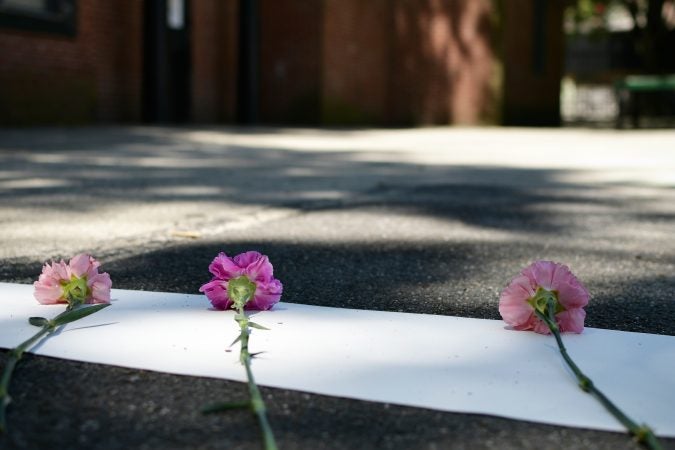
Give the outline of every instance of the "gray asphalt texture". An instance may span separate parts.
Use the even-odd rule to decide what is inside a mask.
[[[45,261],[87,251],[98,257],[117,288],[193,293],[210,278],[207,265],[220,250],[232,254],[256,248],[269,256],[284,287],[283,301],[317,305],[499,319],[497,307],[500,290],[525,266],[538,258],[567,263],[592,293],[586,326],[675,336],[675,130],[630,131],[493,129],[335,130],[114,127],[73,129],[13,129],[0,132],[0,282],[33,283]],[[14,373],[8,433],[0,437],[0,448],[99,449],[258,449],[261,445],[255,420],[246,410],[203,416],[199,408],[215,400],[245,400],[245,384],[53,359],[27,354]],[[262,387],[271,422],[281,449],[640,449],[626,434],[544,425],[481,415],[458,414],[337,398]],[[675,439],[665,439],[665,448],[675,448]],[[0,349],[0,366],[8,354]]]

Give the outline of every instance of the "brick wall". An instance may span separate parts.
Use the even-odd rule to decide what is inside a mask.
[[[492,0],[260,0],[259,40],[259,117],[262,123],[297,124],[362,124],[387,125],[474,123],[483,122],[495,105],[494,73],[495,57],[490,44],[494,31],[490,21]],[[137,122],[141,120],[143,77],[143,2],[139,0],[79,0],[76,37],[0,28],[0,124],[115,122]],[[191,50],[190,119],[196,122],[234,122],[237,110],[238,44],[238,0],[194,0],[190,2]]]
[[[51,33],[0,28],[0,124],[69,124],[99,121],[140,121],[142,70],[142,2],[135,0],[117,0],[113,2],[101,0],[79,0],[77,4],[77,34],[72,37]]]
[[[192,120],[199,123],[220,122],[231,122],[235,120],[237,68],[237,36],[238,26],[237,19],[238,9],[236,1],[208,0],[192,0],[191,19],[192,91]]]
[[[490,21],[492,2],[485,0],[374,0],[367,2],[356,0],[326,0],[324,45],[324,93],[323,104],[324,120],[329,123],[368,122],[378,124],[425,124],[478,123],[488,119],[495,101],[494,71],[495,67],[495,56],[491,46],[494,31]]]
[[[388,0],[373,0],[365,2],[358,0],[326,0],[324,13],[322,76],[322,119],[325,124],[344,124],[387,123],[389,116],[387,109],[389,101],[388,83],[390,78],[392,52],[390,20],[392,2]]]
[[[478,123],[491,119],[496,101],[495,71],[496,59],[492,47],[494,29],[491,24],[492,2],[488,0],[328,0],[321,1],[282,0],[262,0],[261,41],[261,117],[263,121],[294,123],[401,125],[419,124]]]
[[[314,124],[319,123],[320,93],[321,79],[322,1],[312,0],[260,0],[260,120],[266,123],[281,123]]]

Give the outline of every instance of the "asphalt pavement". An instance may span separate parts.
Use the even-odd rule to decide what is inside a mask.
[[[316,305],[498,319],[498,293],[514,275],[535,259],[551,259],[569,265],[591,292],[586,326],[675,336],[675,130],[622,131],[577,129],[426,128],[398,130],[334,129],[105,127],[97,128],[0,129],[0,282],[33,283],[45,261],[87,251],[102,261],[116,288],[193,293],[209,278],[208,264],[220,250],[232,254],[255,248],[269,256],[284,287],[283,301]],[[198,410],[215,397],[247,398],[245,385],[236,382],[174,375],[25,355],[13,379],[8,433],[0,438],[0,448],[129,449],[261,448],[255,420],[244,410],[203,417]],[[488,416],[450,413],[262,388],[281,449],[640,449],[626,434],[543,425]],[[667,439],[664,446],[675,449],[675,439]],[[0,366],[8,353],[2,350]]]

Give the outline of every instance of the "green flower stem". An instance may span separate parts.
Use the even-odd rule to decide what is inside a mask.
[[[9,358],[3,372],[0,381],[0,433],[6,432],[6,411],[7,407],[11,402],[11,398],[8,390],[12,375],[15,367],[25,351],[44,336],[54,331],[56,327],[48,321],[39,332],[9,352]]]
[[[646,425],[639,425],[623,412],[596,387],[590,378],[583,373],[570,357],[562,341],[560,330],[555,319],[555,301],[549,298],[545,307],[546,315],[535,307],[535,312],[540,319],[545,322],[554,336],[558,345],[559,350],[563,358],[578,380],[579,386],[583,391],[588,393],[596,398],[618,421],[622,423],[635,438],[647,448],[653,450],[662,450],[662,447],[651,429]]]
[[[250,399],[250,406],[257,418],[263,436],[264,446],[265,450],[278,450],[273,433],[266,414],[266,407],[261,394],[255,382],[251,367],[251,361],[252,357],[249,351],[248,346],[250,331],[249,322],[244,313],[243,304],[237,304],[237,314],[234,319],[240,324],[240,341],[241,345],[240,356],[240,361],[246,369]]]
[[[22,357],[24,352],[30,348],[45,336],[50,334],[55,331],[57,327],[61,326],[87,316],[99,310],[109,306],[108,304],[85,305],[69,305],[67,309],[51,320],[39,317],[34,317],[30,318],[29,322],[34,325],[40,326],[40,331],[30,338],[11,350],[9,353],[9,358],[0,379],[0,434],[6,432],[6,409],[11,402],[11,398],[9,394],[9,386],[14,369],[17,364]]]

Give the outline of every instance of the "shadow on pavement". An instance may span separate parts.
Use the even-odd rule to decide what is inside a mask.
[[[353,243],[319,244],[303,243],[238,241],[231,243],[189,243],[111,260],[101,268],[110,273],[115,288],[199,294],[198,288],[212,278],[207,266],[221,250],[232,255],[255,248],[268,255],[275,266],[275,276],[285,284],[282,301],[323,306],[457,316],[499,320],[498,301],[501,290],[531,259],[542,251],[539,243],[412,243],[408,242],[377,244]],[[584,255],[584,262],[572,267],[593,296],[587,310],[586,325],[591,327],[675,335],[675,304],[672,300],[675,276],[641,276],[645,269],[627,277],[622,274],[610,276],[600,270],[616,261],[632,257],[620,252],[595,251],[589,248]],[[32,262],[13,261],[5,264],[0,271],[0,279],[24,283],[37,278],[41,266]],[[573,261],[579,258],[576,248],[554,247],[545,251],[563,261]]]

